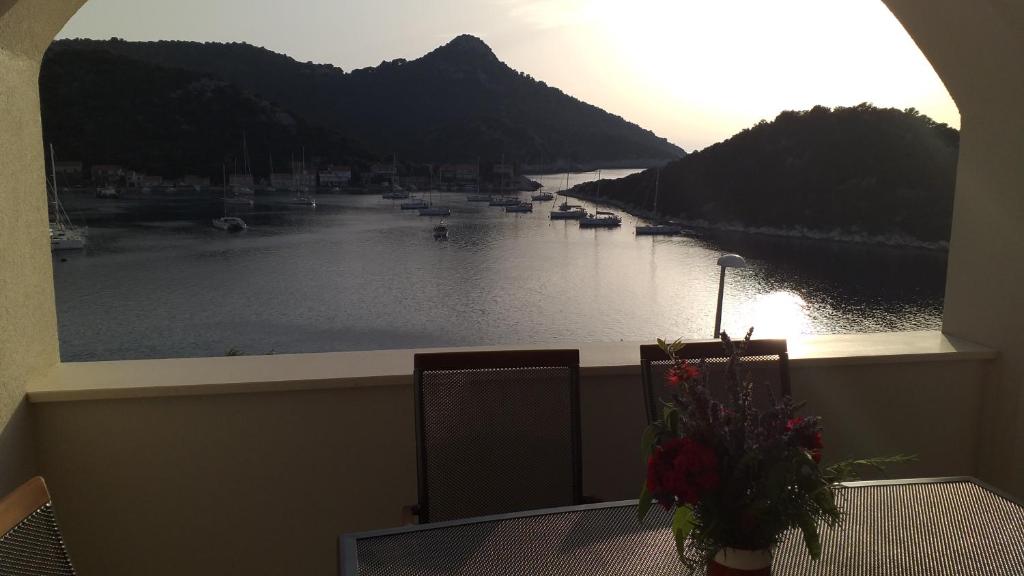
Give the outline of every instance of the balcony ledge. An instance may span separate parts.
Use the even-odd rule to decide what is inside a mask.
[[[31,382],[26,393],[31,403],[267,392],[404,385],[410,384],[413,353],[438,351],[442,349],[418,349],[251,356],[61,363]],[[789,340],[791,367],[921,362],[987,360],[996,359],[997,351],[934,331],[807,336]],[[616,376],[638,373],[640,342],[620,343],[580,343],[582,377]],[[497,350],[569,347],[564,344],[551,345],[504,346],[461,348],[457,350]]]

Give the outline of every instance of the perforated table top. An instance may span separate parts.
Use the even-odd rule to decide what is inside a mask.
[[[497,574],[550,575],[652,575],[678,576],[686,572],[677,557],[669,530],[669,515],[655,506],[643,524],[636,519],[636,500],[463,520],[342,536],[340,566],[343,576],[412,576]],[[773,556],[773,576],[824,575],[1024,575],[1024,507],[970,477],[920,480],[852,483],[838,489],[837,499],[847,515],[840,528],[822,528],[822,559],[812,562],[798,533],[789,533]]]

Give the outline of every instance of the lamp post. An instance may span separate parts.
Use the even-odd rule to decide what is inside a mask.
[[[724,285],[726,270],[728,268],[746,268],[746,262],[744,258],[736,254],[727,254],[720,257],[717,262],[720,267],[720,278],[715,321],[714,336],[716,339],[720,337],[722,312],[724,293]]]

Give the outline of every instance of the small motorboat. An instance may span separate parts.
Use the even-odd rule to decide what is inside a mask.
[[[444,221],[442,221],[433,228],[433,236],[435,240],[447,240],[449,231],[447,226]]]
[[[541,192],[533,195],[531,197],[533,201],[550,201],[554,200],[554,195],[549,192]]]
[[[241,218],[228,216],[212,219],[212,224],[215,228],[231,232],[240,232],[247,229],[247,225]]]

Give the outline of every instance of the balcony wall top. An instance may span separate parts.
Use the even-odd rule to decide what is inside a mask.
[[[407,385],[411,383],[413,353],[440,351],[441,349],[414,349],[301,354],[60,363],[32,382],[27,389],[28,400],[33,403],[217,394],[239,394],[354,387]],[[997,351],[933,331],[804,336],[789,341],[791,364],[795,367],[806,366],[951,361],[989,360],[996,358]],[[609,376],[637,373],[640,342],[580,343],[582,376]],[[566,343],[554,345],[531,345],[461,348],[457,350],[500,350],[539,348],[566,348]]]

